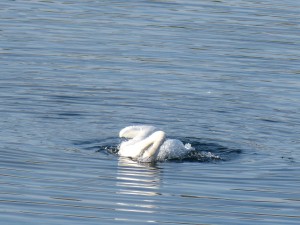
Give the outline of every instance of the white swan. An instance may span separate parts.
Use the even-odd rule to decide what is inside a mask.
[[[125,138],[127,139],[120,144],[118,153],[120,156],[127,157],[143,162],[162,161],[166,159],[179,158],[186,154],[193,149],[190,144],[184,145],[180,140],[174,139],[166,139],[165,131],[157,130],[154,126],[144,125],[139,125],[137,126],[130,126],[126,127],[120,131],[119,136],[121,138]]]

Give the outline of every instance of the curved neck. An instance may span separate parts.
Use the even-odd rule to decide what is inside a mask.
[[[157,131],[155,132],[147,138],[142,141],[143,142],[145,151],[144,152],[142,155],[142,158],[156,158],[158,151],[160,147],[163,143],[165,139],[166,135],[165,134],[163,131]]]

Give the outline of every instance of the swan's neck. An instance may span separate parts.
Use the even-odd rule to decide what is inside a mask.
[[[165,140],[165,133],[162,131],[157,131],[155,132],[147,138],[144,140],[146,140],[145,145],[145,150],[142,155],[142,158],[146,158],[145,159],[149,158],[153,158],[155,159],[159,151],[160,146],[162,145]]]
[[[119,155],[134,158],[138,158],[144,161],[151,161],[155,160],[158,154],[160,146],[162,145],[165,139],[165,133],[162,131],[156,131],[156,128],[152,126],[132,126],[124,128],[120,131],[119,136],[131,139],[122,143],[119,151]]]

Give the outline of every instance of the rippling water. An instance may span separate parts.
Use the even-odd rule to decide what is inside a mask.
[[[299,224],[300,216],[300,152],[300,115],[300,2],[291,0],[257,1],[232,0],[222,1],[205,0],[201,1],[139,1],[135,0],[123,1],[59,1],[18,0],[14,1],[1,1],[0,6],[0,186],[0,218],[1,224],[179,224]],[[196,145],[199,151],[209,152],[222,156],[225,160],[194,160],[170,161],[149,165],[118,158],[114,151],[119,143],[117,136],[120,129],[131,124],[150,124],[161,128],[170,136]]]

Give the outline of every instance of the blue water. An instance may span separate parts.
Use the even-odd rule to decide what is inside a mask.
[[[0,2],[0,218],[1,224],[149,224],[299,224],[300,218],[300,113],[300,2],[289,0],[246,1],[242,0],[215,1],[211,0],[125,1],[86,0],[72,1],[9,0]],[[118,135],[119,129],[132,124],[151,124],[165,131],[167,135],[196,145],[199,151],[212,152],[225,160],[196,160],[168,161],[150,165],[119,158],[114,151],[119,143]]]

